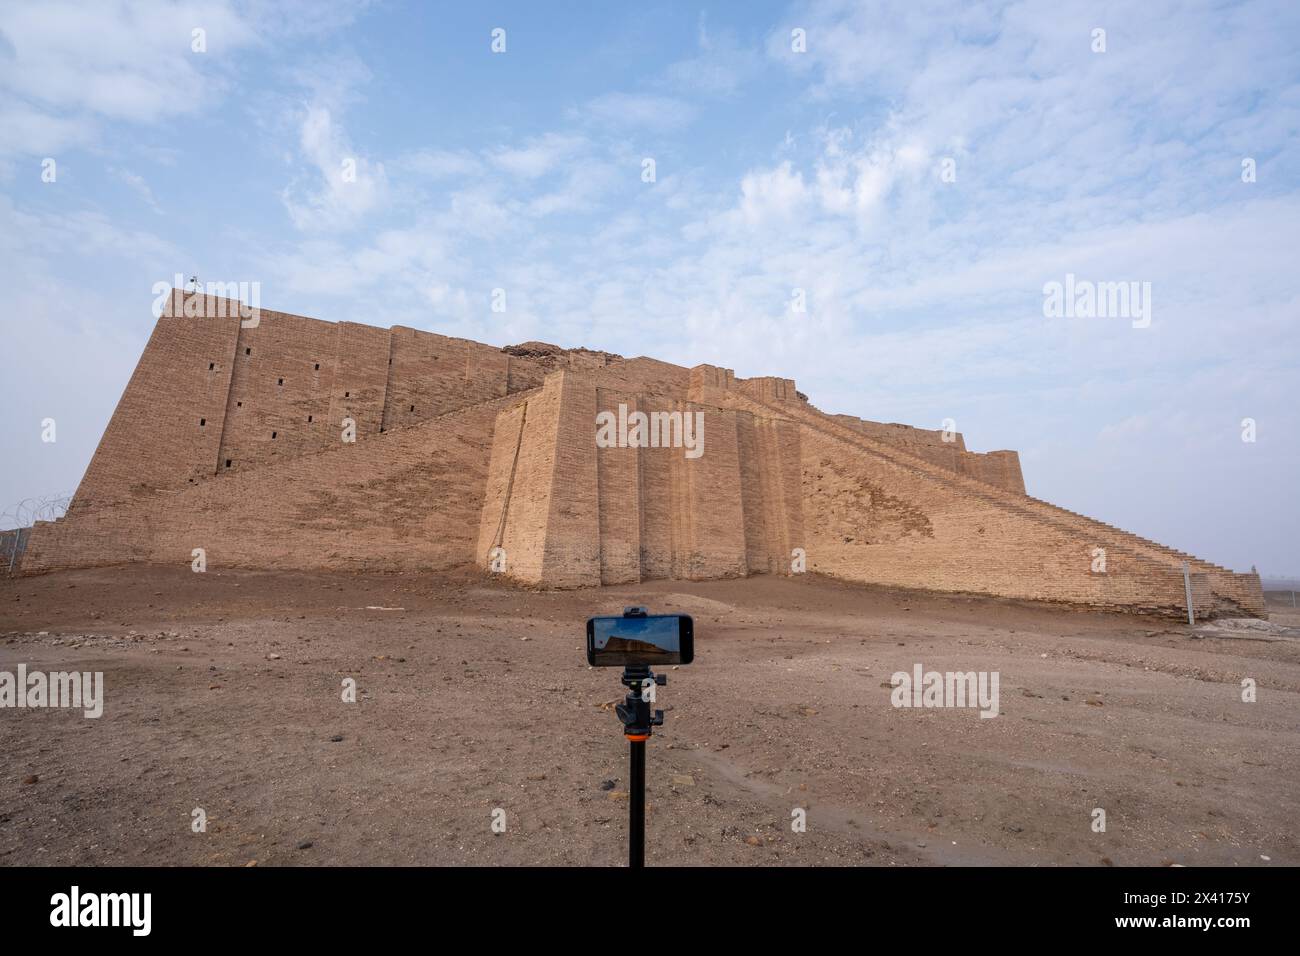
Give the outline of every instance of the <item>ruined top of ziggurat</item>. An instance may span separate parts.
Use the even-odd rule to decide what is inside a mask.
[[[783,377],[742,378],[711,364],[686,368],[655,360],[536,343],[500,348],[408,328],[327,322],[263,309],[255,327],[243,327],[234,302],[175,291],[158,322],[64,518],[35,525],[22,560],[23,572],[135,562],[190,564],[195,549],[203,548],[208,568],[435,570],[503,560],[505,577],[543,588],[627,583],[659,578],[704,579],[808,571],[862,583],[1185,615],[1183,563],[1189,564],[1196,614],[1265,613],[1258,575],[1237,573],[1026,495],[1016,451],[969,452],[960,436],[822,412]],[[679,447],[597,447],[597,413],[628,410],[703,412],[703,453],[692,459]]]

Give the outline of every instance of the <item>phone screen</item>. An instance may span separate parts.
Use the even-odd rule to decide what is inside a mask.
[[[693,656],[693,644],[690,617],[681,615],[656,615],[640,617],[597,617],[590,620],[588,626],[588,659],[594,666],[621,666],[641,664],[670,664],[689,663]]]

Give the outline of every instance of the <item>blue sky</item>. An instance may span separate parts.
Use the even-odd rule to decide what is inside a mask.
[[[1299,576],[1300,367],[1300,13],[1294,3],[904,3],[552,4],[280,3],[209,0],[191,3],[0,3],[0,277],[8,294],[0,388],[0,505],[75,488],[152,327],[152,286],[179,273],[213,281],[258,281],[262,306],[327,319],[413,326],[501,345],[533,339],[792,378],[820,409],[935,428],[951,417],[972,450],[1019,449],[1030,493],[1238,569]],[[1152,319],[1045,317],[1043,286],[1069,274],[1094,282],[1150,282]],[[42,419],[56,419],[57,442],[41,442]],[[505,29],[506,52],[491,52],[493,29]],[[1242,442],[1242,419],[1255,419],[1256,442]],[[495,288],[506,290],[506,312],[490,310]],[[793,289],[804,289],[807,312],[791,310]],[[206,52],[192,51],[193,29],[205,30]],[[55,160],[56,181],[41,180],[44,160]],[[792,50],[793,30],[804,30],[806,52]]]

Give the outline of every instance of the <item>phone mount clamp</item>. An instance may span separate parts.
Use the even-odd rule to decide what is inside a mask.
[[[647,664],[625,666],[620,682],[629,690],[624,703],[616,706],[616,713],[624,727],[624,734],[629,743],[629,868],[640,868],[644,866],[645,831],[645,746],[655,727],[663,724],[663,711],[657,709],[652,712],[653,686],[666,686],[667,676],[654,674]],[[647,617],[645,607],[634,606],[624,609],[623,617]]]

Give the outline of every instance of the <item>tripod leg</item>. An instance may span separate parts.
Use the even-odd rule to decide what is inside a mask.
[[[645,830],[645,740],[632,740],[630,744],[629,819],[629,868],[640,868],[644,866]]]

